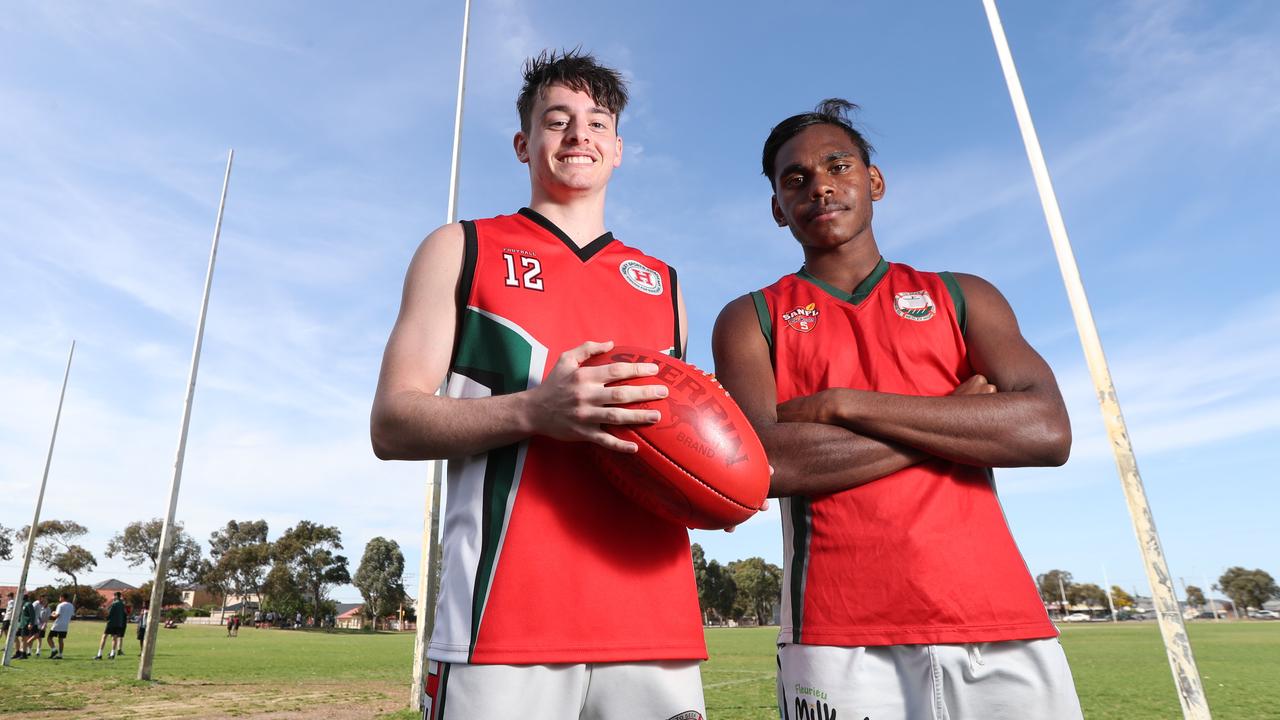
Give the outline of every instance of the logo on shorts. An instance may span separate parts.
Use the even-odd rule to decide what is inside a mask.
[[[837,710],[829,704],[821,700],[810,700],[796,696],[794,704],[794,717],[798,720],[837,720]]]
[[[794,330],[804,333],[810,332],[817,324],[820,311],[816,309],[816,304],[812,302],[804,306],[798,307],[782,315],[782,320],[790,327]]]
[[[619,269],[622,275],[632,287],[651,295],[661,295],[663,291],[663,283],[660,273],[635,260],[626,260],[620,264]]]
[[[922,322],[931,319],[936,313],[936,305],[926,290],[911,292],[896,293],[894,300],[894,309],[900,317],[913,321]]]
[[[669,720],[704,720],[703,715],[695,710],[690,710],[688,711],[682,712],[668,719]]]

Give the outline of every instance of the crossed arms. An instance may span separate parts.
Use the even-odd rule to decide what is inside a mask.
[[[979,277],[956,273],[968,307],[966,342],[975,376],[965,380],[947,397],[920,397],[834,387],[778,405],[768,344],[761,333],[750,296],[742,296],[726,306],[717,320],[712,339],[717,378],[739,404],[761,438],[774,470],[770,494],[776,496],[821,494],[857,486],[934,457],[977,466],[1004,467],[1061,465],[1067,460],[1071,441],[1069,420],[1051,368],[1021,335],[1013,311],[996,288]]]

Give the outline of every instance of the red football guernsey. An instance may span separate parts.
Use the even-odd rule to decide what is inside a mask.
[[[785,564],[780,642],[845,646],[964,643],[1053,637],[1058,633],[1048,618],[1035,585],[1007,527],[989,469],[934,459],[851,489],[826,495],[782,498]],[[872,274],[850,293],[826,284],[803,269],[752,295],[773,355],[779,403],[834,387],[923,396],[945,396],[971,375],[964,337],[964,301],[957,282],[947,273],[926,273],[881,260]]]
[[[449,460],[447,504],[444,521],[443,572],[429,657],[439,661],[496,664],[531,664],[706,659],[687,530],[663,521],[627,500],[597,470],[587,445],[538,437],[482,454]],[[548,219],[527,208],[517,214],[463,223],[466,250],[459,292],[459,322],[448,382],[449,397],[474,398],[522,391],[540,384],[563,352],[589,340],[641,346],[679,356],[681,348],[676,299],[676,272],[660,261],[625,245],[607,233],[581,249]]]

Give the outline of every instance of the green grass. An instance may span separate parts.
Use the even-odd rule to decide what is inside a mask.
[[[154,668],[155,682],[137,682],[138,644],[129,633],[125,658],[92,662],[102,623],[76,622],[67,645],[68,659],[56,662],[41,658],[14,662],[13,667],[0,672],[0,712],[21,712],[25,718],[269,717],[282,711],[299,718],[379,718],[383,720],[413,720],[414,714],[402,710],[407,695],[412,651],[412,634],[290,631],[242,629],[239,638],[230,638],[218,627],[190,626],[161,632]],[[1070,660],[1086,718],[1134,720],[1181,717],[1157,627],[1150,623],[1070,625],[1064,628],[1062,642]],[[1280,664],[1280,622],[1191,623],[1189,631],[1215,720],[1280,718],[1280,684],[1275,682]],[[709,718],[716,720],[771,720],[777,717],[774,690],[776,628],[708,629],[707,635],[711,658],[702,668]]]
[[[160,629],[152,675],[158,682],[137,682],[139,647],[131,627],[125,638],[125,657],[92,661],[104,623],[81,621],[74,623],[66,643],[66,658],[57,662],[43,657],[12,661],[12,667],[0,673],[0,712],[61,711],[57,717],[105,717],[107,708],[141,707],[140,717],[199,717],[207,715],[251,715],[288,710],[297,711],[329,704],[337,697],[349,704],[392,709],[407,701],[412,655],[412,634],[240,629],[239,637],[227,638],[225,629],[215,626],[184,625],[175,630]]]

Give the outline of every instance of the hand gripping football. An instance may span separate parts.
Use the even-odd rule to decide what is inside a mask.
[[[587,360],[584,365],[603,365],[615,362],[652,362],[660,367],[656,376],[634,378],[613,383],[631,385],[665,384],[669,389],[668,398],[632,404],[627,408],[659,410],[662,419],[651,425],[604,425],[606,430],[617,437],[637,444],[639,451],[633,455],[598,448],[602,473],[625,495],[661,517],[694,529],[722,529],[738,525],[759,510],[769,489],[769,467],[762,444],[741,410],[712,376],[687,363],[656,351],[637,347],[621,346]]]

